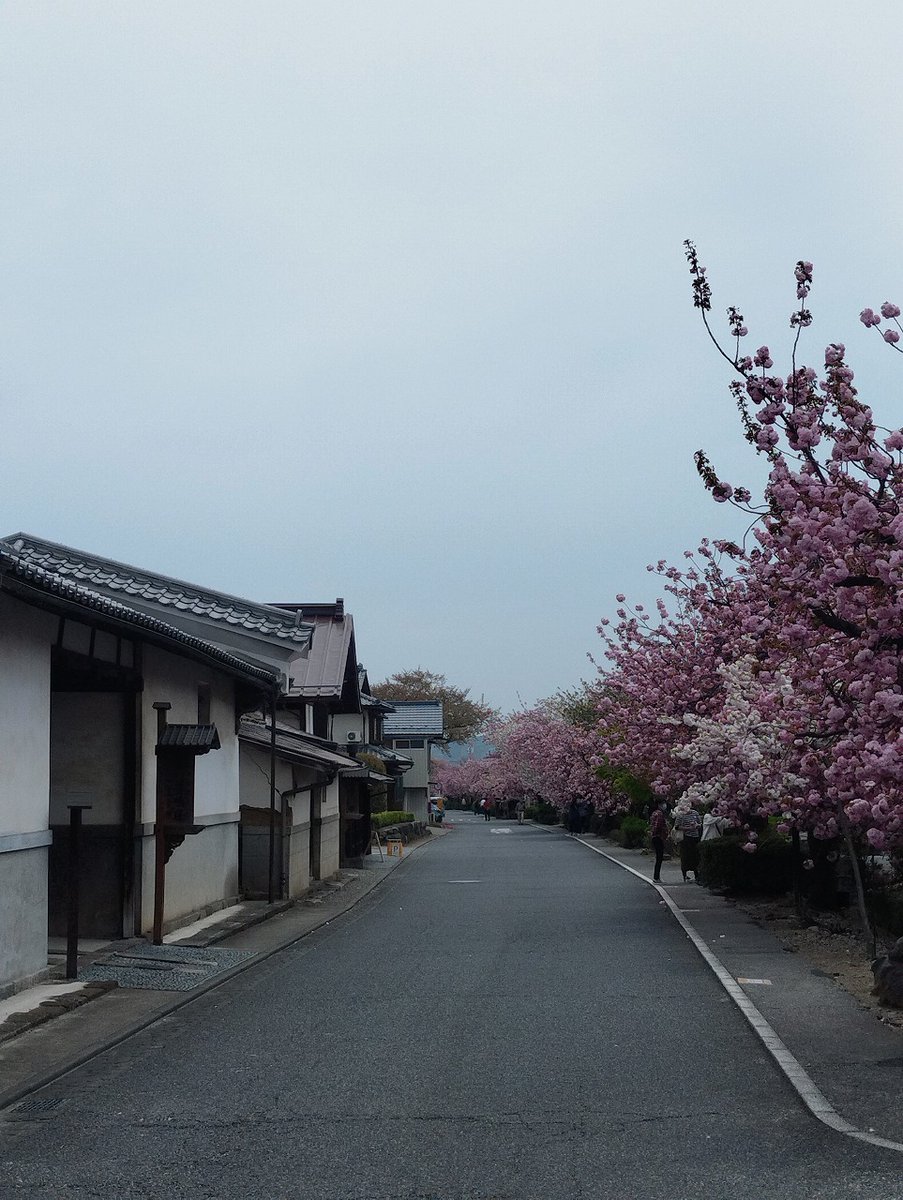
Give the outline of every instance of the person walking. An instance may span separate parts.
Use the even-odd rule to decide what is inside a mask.
[[[672,830],[680,848],[680,859],[683,881],[687,883],[689,871],[693,873],[694,881],[698,883],[699,847],[702,830],[702,817],[687,801],[681,801],[677,806]]]
[[[651,843],[655,856],[655,860],[653,880],[659,883],[661,869],[668,832],[666,817],[667,804],[663,801],[653,808],[650,817],[650,835]]]
[[[526,804],[526,800],[522,797],[517,800],[515,807],[518,822],[519,826],[524,824],[524,820]]]
[[[580,831],[580,809],[577,799],[572,799],[567,810],[567,822],[568,832],[573,835],[579,835]]]
[[[490,822],[492,813],[493,801],[487,798],[483,803],[483,809],[484,819],[488,822]]]

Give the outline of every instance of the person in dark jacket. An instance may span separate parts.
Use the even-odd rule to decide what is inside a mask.
[[[567,825],[569,833],[576,835],[580,833],[581,824],[580,807],[578,801],[574,798],[570,803],[567,812]]]
[[[667,806],[664,801],[654,807],[650,816],[650,835],[652,847],[655,855],[655,860],[653,880],[659,883],[661,869],[668,832],[666,816]]]

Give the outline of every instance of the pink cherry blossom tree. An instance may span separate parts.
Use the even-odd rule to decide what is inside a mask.
[[[856,391],[843,344],[831,343],[825,351],[823,372],[797,362],[801,333],[813,320],[807,306],[813,265],[800,260],[795,271],[798,306],[791,318],[790,371],[774,375],[771,351],[762,345],[752,357],[739,351],[746,330],[738,310],[728,309],[730,346],[722,347],[710,327],[711,291],[693,245],[686,245],[696,303],[709,334],[736,374],[732,387],[747,439],[770,463],[753,552],[734,551],[750,592],[768,600],[770,617],[756,642],[765,677],[789,670],[793,688],[791,731],[798,760],[795,770],[805,781],[793,819],[807,821],[820,837],[845,837],[862,897],[853,839],[878,852],[903,844],[903,635],[903,517],[901,511],[903,430],[882,428]],[[696,455],[699,472],[716,500],[750,508],[750,492],[720,479],[704,452]],[[899,308],[886,301],[880,317],[869,308],[861,313],[862,324],[876,329],[884,317],[898,324]],[[896,350],[899,333],[891,327],[883,336]]]

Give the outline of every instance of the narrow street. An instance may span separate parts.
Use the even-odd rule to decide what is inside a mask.
[[[348,914],[64,1077],[39,1094],[48,1107],[25,1120],[12,1110],[0,1118],[0,1193],[3,1197],[316,1198],[320,1200],[527,1200],[728,1198],[733,1200],[903,1197],[903,1165],[898,1155],[838,1136],[811,1118],[652,889],[559,832],[454,814],[453,832],[407,862]]]

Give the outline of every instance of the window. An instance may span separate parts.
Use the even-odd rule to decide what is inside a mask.
[[[204,682],[198,683],[197,694],[197,723],[200,725],[207,725],[211,723],[211,684]]]
[[[424,739],[394,739],[394,747],[397,749],[424,749]]]

